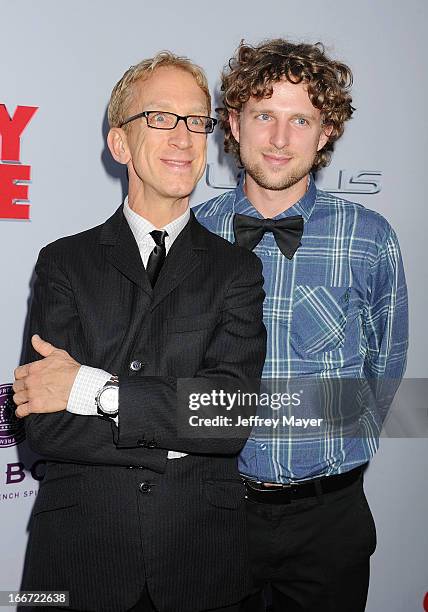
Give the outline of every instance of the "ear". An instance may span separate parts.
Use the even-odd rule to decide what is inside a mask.
[[[237,142],[239,143],[240,130],[239,119],[239,114],[234,110],[230,110],[229,113],[229,122],[232,134]]]
[[[331,125],[326,125],[321,127],[321,131],[317,148],[317,151],[319,151],[326,145],[333,130],[333,126]]]
[[[115,127],[110,129],[107,138],[107,143],[110,151],[114,159],[118,162],[122,164],[127,164],[131,157],[127,141],[127,137],[126,132],[121,128],[117,128]]]

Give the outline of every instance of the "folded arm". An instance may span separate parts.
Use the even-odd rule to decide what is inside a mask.
[[[26,419],[27,436],[32,449],[50,459],[88,463],[123,465],[141,465],[140,440],[155,440],[157,448],[168,449],[191,453],[230,454],[237,453],[244,443],[244,439],[180,439],[177,432],[177,380],[171,377],[148,377],[120,379],[119,402],[119,427],[95,416],[78,416],[65,410],[69,397],[43,403],[37,402],[26,407],[31,413]],[[262,304],[264,295],[262,287],[261,264],[254,258],[251,265],[238,269],[228,289],[220,320],[213,334],[200,369],[194,376],[206,380],[230,379],[237,382],[259,377],[264,363],[266,334],[262,321]],[[81,363],[87,363],[83,329],[77,310],[75,297],[67,276],[58,264],[42,249],[36,268],[37,277],[30,316],[29,333],[36,333],[53,345],[53,349],[63,349],[58,357],[72,359],[76,368],[69,394]],[[36,362],[43,357],[28,343],[25,358],[26,362]],[[90,408],[96,414],[95,397],[87,397]]]

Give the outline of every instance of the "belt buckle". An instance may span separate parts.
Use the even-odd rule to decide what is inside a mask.
[[[268,489],[277,490],[289,490],[295,487],[301,486],[299,485],[303,483],[297,482],[291,482],[287,483],[269,483],[269,485],[275,485],[266,487],[265,485],[265,490],[270,490]],[[266,483],[262,483],[260,484],[266,485]]]
[[[263,490],[270,491],[268,490],[277,491],[282,490],[284,487],[285,486],[281,483],[270,483],[262,482],[261,484],[263,488]]]
[[[279,490],[281,489],[275,487],[269,488],[271,487],[265,487],[263,481],[259,481],[247,479],[246,478],[244,482],[246,487],[254,491],[261,492],[267,492],[270,490],[272,491]]]
[[[264,492],[270,492],[287,491],[291,489],[295,486],[297,486],[297,483],[267,483],[263,481],[257,481],[246,479],[245,482],[246,485],[254,490]]]

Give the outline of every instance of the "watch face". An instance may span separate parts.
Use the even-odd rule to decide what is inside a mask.
[[[102,411],[108,414],[115,414],[118,410],[118,387],[107,387],[107,388],[103,390],[99,397],[99,401]]]

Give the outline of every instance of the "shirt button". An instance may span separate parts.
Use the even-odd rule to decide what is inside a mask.
[[[267,446],[266,444],[260,444],[260,450],[264,451],[265,449],[266,451]]]
[[[142,482],[139,486],[140,491],[144,494],[150,493],[152,487],[150,483],[146,482]]]
[[[137,360],[133,360],[130,364],[129,366],[130,370],[134,371],[138,371],[142,369],[143,365],[141,361]]]

